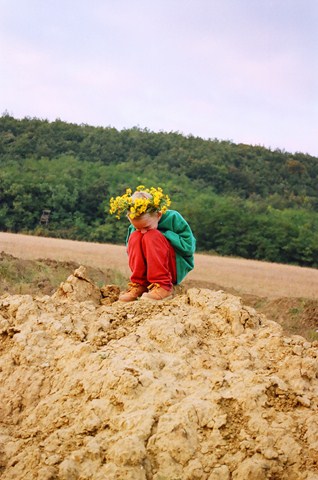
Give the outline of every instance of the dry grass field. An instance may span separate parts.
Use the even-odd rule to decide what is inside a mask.
[[[232,290],[241,295],[252,295],[274,299],[283,297],[298,298],[318,299],[318,270],[314,269],[256,261],[200,254],[196,254],[195,263],[195,269],[187,276],[187,281],[198,282],[207,287],[215,287]],[[51,259],[61,261],[72,261],[95,268],[110,268],[118,270],[125,275],[129,275],[125,246],[93,243],[6,233],[0,233],[0,250],[23,259]]]

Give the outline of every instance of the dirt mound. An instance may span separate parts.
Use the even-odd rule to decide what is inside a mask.
[[[231,480],[318,480],[318,387],[317,342],[311,343],[298,336],[286,337],[277,323],[268,320],[250,307],[244,306],[239,298],[221,291],[192,288],[164,303],[137,302],[125,304],[116,301],[116,289],[112,287],[100,291],[87,276],[84,269],[79,269],[51,296],[5,295],[0,298],[0,364],[1,398],[0,473],[3,480],[23,479],[28,480],[116,480]]]

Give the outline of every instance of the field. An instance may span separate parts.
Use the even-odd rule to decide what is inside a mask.
[[[241,297],[245,303],[255,307],[259,312],[264,313],[270,318],[281,323],[291,333],[301,334],[311,340],[317,339],[318,319],[318,270],[314,269],[234,258],[196,254],[195,261],[195,269],[188,276],[184,283],[185,287],[194,286],[227,291]],[[125,247],[123,246],[38,237],[0,232],[0,250],[15,257],[21,261],[32,261],[43,259],[57,262],[64,265],[63,274],[68,275],[76,265],[80,264],[99,271],[101,276],[105,272],[105,281],[109,281],[109,271],[117,272],[117,279],[122,284],[128,279],[129,273]]]

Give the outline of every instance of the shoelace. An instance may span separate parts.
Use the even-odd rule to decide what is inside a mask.
[[[157,288],[160,288],[160,285],[157,283],[152,283],[147,287],[149,291],[153,290]]]
[[[127,292],[129,292],[133,289],[138,288],[140,285],[136,283],[130,282],[129,281],[128,286]]]

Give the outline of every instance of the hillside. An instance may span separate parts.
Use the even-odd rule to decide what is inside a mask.
[[[191,288],[166,302],[153,304],[142,301],[126,304],[116,302],[117,289],[109,287],[101,291],[87,277],[85,269],[79,268],[69,277],[52,296],[4,295],[0,298],[0,331],[1,337],[0,378],[2,389],[0,404],[1,411],[0,464],[1,479],[120,480],[193,480],[255,480],[276,479],[318,480],[318,415],[317,342],[311,343],[298,336],[285,336],[280,326],[242,304],[239,298],[221,291]]]
[[[18,120],[4,114],[0,119],[0,230],[15,233],[30,233],[43,236],[119,244],[124,241],[127,227],[125,221],[119,222],[108,214],[110,196],[122,195],[128,187],[135,188],[141,184],[148,186],[161,186],[172,199],[172,208],[178,210],[188,220],[196,236],[198,251],[216,253],[223,256],[231,256],[311,267],[318,267],[318,193],[317,188],[318,158],[302,153],[293,154],[278,150],[272,151],[263,147],[238,144],[214,139],[206,140],[173,132],[156,133],[136,128],[119,131],[113,128],[70,124],[58,120],[54,122],[28,118]],[[43,210],[49,211],[47,223],[41,220]]]

